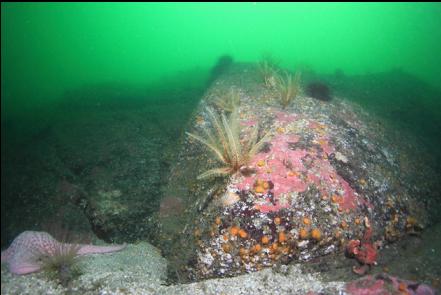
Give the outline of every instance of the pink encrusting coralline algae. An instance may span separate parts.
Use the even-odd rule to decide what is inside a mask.
[[[255,168],[255,174],[243,177],[235,184],[237,189],[241,191],[252,191],[258,182],[263,181],[271,184],[269,191],[255,193],[263,197],[256,206],[261,212],[267,213],[290,207],[288,202],[281,201],[281,196],[292,193],[303,193],[313,184],[319,190],[322,196],[337,196],[338,203],[341,210],[351,210],[356,208],[358,203],[362,203],[357,194],[350,186],[337,172],[328,160],[328,156],[336,151],[330,143],[328,138],[323,135],[323,124],[308,119],[307,127],[314,132],[315,138],[312,145],[307,148],[296,146],[300,139],[299,134],[285,132],[285,127],[298,119],[298,115],[281,112],[276,112],[275,126],[279,126],[280,132],[272,138],[268,145],[270,148],[268,152],[261,152],[254,156],[250,162],[250,166]]]
[[[398,278],[385,273],[381,273],[374,276],[372,275],[368,275],[358,280],[346,283],[345,288],[345,293],[352,295],[357,295],[361,294],[365,295],[388,294],[397,294],[420,295],[434,295],[439,293],[435,289],[430,286],[425,284]]]

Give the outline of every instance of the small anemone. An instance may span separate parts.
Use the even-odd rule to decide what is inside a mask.
[[[48,254],[44,255],[41,259],[41,263],[43,271],[48,274],[49,278],[53,279],[59,282],[64,287],[68,286],[71,281],[81,275],[81,270],[78,264],[79,257],[78,256],[78,252],[80,249],[80,244],[74,244],[60,243]]]

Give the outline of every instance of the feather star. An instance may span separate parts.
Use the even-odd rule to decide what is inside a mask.
[[[1,252],[1,263],[5,262],[9,265],[9,269],[12,273],[20,275],[27,274],[34,272],[40,271],[42,267],[40,261],[42,257],[53,255],[58,247],[58,249],[64,244],[59,242],[49,234],[45,232],[31,231],[24,231],[14,239],[9,248]],[[126,244],[121,245],[103,246],[80,244],[77,254],[78,255],[96,254],[114,252],[119,251],[125,248]]]

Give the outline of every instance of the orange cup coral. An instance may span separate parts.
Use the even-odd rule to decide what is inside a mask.
[[[311,224],[311,220],[307,217],[304,217],[303,219],[303,223],[306,225],[310,225]]]
[[[246,231],[242,229],[240,229],[238,233],[241,238],[246,238],[248,235]]]
[[[282,231],[283,232],[279,232],[278,237],[279,242],[282,243],[286,242],[286,234]]]
[[[237,236],[239,232],[239,228],[236,226],[232,226],[230,229],[230,234],[233,236]]]
[[[314,240],[318,241],[320,240],[322,235],[321,236],[321,231],[318,229],[313,229],[311,232],[311,236]]]
[[[304,239],[303,240],[308,238],[309,237],[309,233],[308,230],[305,229],[305,228],[301,228],[303,229],[300,229],[299,234],[300,239]]]

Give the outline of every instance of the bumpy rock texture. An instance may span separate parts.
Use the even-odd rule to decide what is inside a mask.
[[[221,94],[236,89],[240,96],[239,110],[242,140],[246,140],[254,126],[259,126],[260,136],[269,133],[271,138],[256,155],[250,159],[246,173],[237,172],[229,177],[197,180],[199,174],[219,165],[203,145],[189,139],[184,142],[177,161],[172,169],[161,206],[159,243],[170,261],[171,274],[192,280],[236,275],[294,261],[307,261],[323,255],[342,255],[349,240],[361,240],[369,226],[373,242],[377,248],[408,233],[419,232],[429,222],[426,211],[427,201],[424,197],[433,185],[430,181],[432,175],[414,146],[403,137],[385,129],[377,119],[371,117],[356,106],[338,97],[326,102],[300,95],[287,108],[282,109],[275,90],[264,88],[253,66],[235,65],[208,90],[195,115],[191,133],[204,134],[202,130],[212,128],[206,106],[222,111],[215,102]]]

